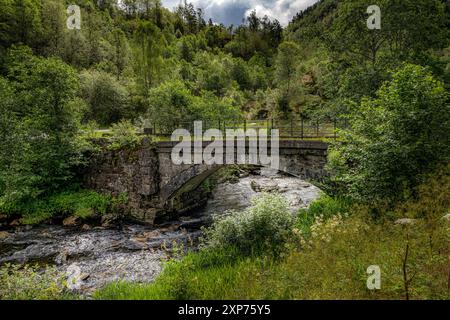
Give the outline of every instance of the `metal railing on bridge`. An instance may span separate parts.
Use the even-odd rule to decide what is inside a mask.
[[[224,135],[227,129],[232,129],[234,130],[241,129],[245,130],[250,129],[260,130],[265,128],[269,132],[274,129],[278,129],[280,138],[283,139],[314,139],[337,138],[337,129],[342,128],[346,126],[346,120],[334,120],[322,121],[301,118],[297,119],[277,119],[255,120],[228,120],[202,121],[202,133],[209,129],[219,129]],[[188,122],[180,122],[174,125],[164,125],[156,123],[149,123],[144,129],[143,133],[148,135],[165,136],[169,136],[177,129],[187,129],[192,135],[194,131],[194,121]]]

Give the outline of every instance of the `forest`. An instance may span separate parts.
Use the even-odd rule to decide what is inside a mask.
[[[34,225],[73,215],[86,219],[115,210],[127,200],[83,188],[79,174],[99,148],[91,140],[108,138],[110,150],[137,145],[144,128],[157,127],[170,131],[181,124],[200,120],[211,123],[241,120],[304,119],[311,121],[341,121],[347,125],[337,128],[338,139],[330,141],[327,166],[330,175],[316,184],[325,192],[319,200],[293,218],[280,195],[267,194],[243,212],[234,212],[205,229],[201,249],[169,262],[155,282],[141,286],[130,282],[113,282],[93,295],[101,299],[449,299],[450,286],[448,216],[450,205],[450,108],[450,0],[321,0],[295,15],[287,26],[254,11],[238,25],[226,26],[205,18],[204,12],[186,0],[172,10],[163,7],[160,0],[70,0],[0,0],[0,231],[11,225]],[[37,270],[8,265],[0,267],[0,298],[39,299],[79,298],[58,281],[39,276]],[[365,270],[375,259],[386,273],[382,291],[371,291],[365,288]],[[381,9],[381,29],[371,30],[367,26],[367,9],[374,1]],[[68,11],[69,4],[80,7],[80,28],[70,28],[75,13]],[[41,279],[42,284],[32,289],[33,278]],[[27,288],[10,291],[16,282]]]

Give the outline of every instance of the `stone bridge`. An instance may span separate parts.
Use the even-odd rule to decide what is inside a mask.
[[[100,192],[113,195],[126,194],[128,198],[127,214],[138,221],[153,223],[155,218],[189,210],[204,204],[206,200],[204,192],[200,191],[202,182],[224,165],[190,164],[175,165],[171,158],[172,148],[178,143],[169,141],[154,143],[148,138],[144,138],[138,147],[111,151],[105,151],[93,159],[92,163],[83,176],[85,185]],[[302,140],[279,140],[279,170],[306,180],[318,180],[325,175],[324,167],[326,163],[328,145],[322,141]],[[203,141],[203,149],[211,142]],[[270,142],[268,154],[270,156]],[[248,141],[245,149],[248,150]]]

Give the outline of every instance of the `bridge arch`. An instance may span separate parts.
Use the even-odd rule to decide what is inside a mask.
[[[164,165],[160,169],[162,179],[161,183],[160,196],[163,203],[168,203],[173,198],[183,193],[195,190],[201,183],[218,170],[227,165],[208,165],[204,164],[190,165],[186,164],[176,165],[171,160],[171,152],[174,142],[165,142],[159,144],[158,149],[159,163]],[[280,141],[279,152],[279,171],[280,171],[307,181],[319,180],[326,175],[325,168],[328,145],[321,141],[309,141],[300,140],[296,141]],[[263,167],[265,165],[257,165]]]

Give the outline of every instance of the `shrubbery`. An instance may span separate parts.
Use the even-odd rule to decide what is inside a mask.
[[[384,214],[379,216],[373,215],[373,207],[353,204],[324,196],[300,213],[296,225],[289,219],[287,224],[277,218],[288,217],[284,201],[278,195],[269,195],[257,200],[254,207],[240,213],[235,213],[218,220],[206,234],[207,246],[178,260],[169,262],[153,284],[112,283],[96,293],[97,299],[407,299],[450,299],[448,288],[448,234],[449,222],[443,216],[448,212],[450,204],[448,168],[444,167],[424,181],[418,189],[418,197],[397,205],[374,208]],[[381,290],[367,290],[367,267],[377,264],[381,269]],[[299,245],[289,245],[279,260],[269,255],[246,256],[264,249],[271,253],[276,248],[283,248],[286,242]],[[268,217],[276,217],[273,221]]]
[[[329,154],[329,167],[335,184],[348,196],[364,202],[373,202],[381,200],[400,201],[408,198],[411,194],[411,190],[420,183],[421,175],[432,172],[440,165],[449,161],[450,157],[449,139],[450,115],[448,108],[448,94],[445,90],[444,84],[434,78],[425,67],[408,64],[393,73],[392,80],[381,87],[375,99],[363,99],[360,105],[353,110],[350,121],[351,127],[340,133],[340,139],[332,148]]]
[[[111,128],[112,130],[112,137],[110,137],[110,144],[108,148],[112,150],[120,149],[126,147],[132,148],[137,146],[141,140],[139,136],[137,135],[136,130],[132,123],[128,120],[124,120],[116,124],[113,124]]]
[[[117,205],[126,201],[123,196],[115,198],[110,196],[100,194],[94,191],[88,190],[82,190],[78,191],[68,191],[55,194],[46,198],[24,202],[14,206],[0,208],[1,212],[10,215],[18,215],[22,217],[21,222],[25,224],[37,224],[57,216],[62,217],[73,215],[85,219],[103,215],[115,211]]]
[[[276,194],[267,194],[254,200],[251,207],[239,212],[232,212],[223,216],[218,216],[212,226],[205,230],[204,242],[206,247],[211,248],[222,248],[230,246],[236,247],[242,255],[249,255],[267,253],[278,255],[291,235],[294,218],[284,197]]]
[[[323,219],[327,219],[338,215],[345,216],[348,214],[351,204],[348,200],[340,199],[336,199],[329,196],[323,193],[320,198],[315,201],[311,203],[308,209],[300,209],[297,216],[296,222],[296,226],[301,232],[305,233],[309,233],[311,227],[317,218]]]
[[[42,270],[37,266],[26,265],[22,267],[18,265],[8,265],[0,267],[0,300],[44,300],[67,299],[73,299],[77,297],[71,294],[67,291],[66,282],[64,279],[64,275],[59,272],[53,267],[49,267]]]

